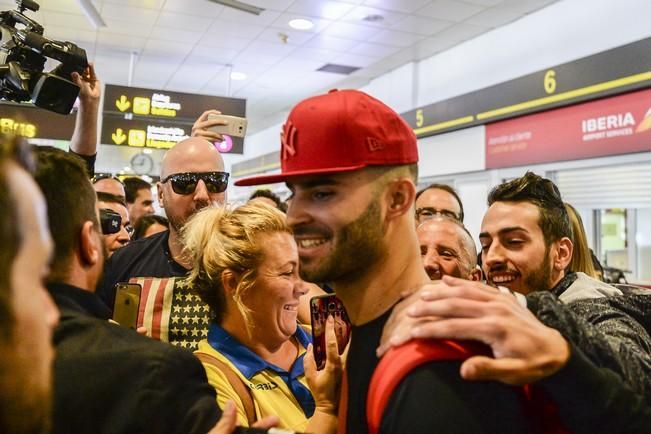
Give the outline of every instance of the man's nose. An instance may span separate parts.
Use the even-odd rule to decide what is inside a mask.
[[[204,201],[209,201],[209,193],[207,188],[206,185],[203,180],[199,180],[195,189],[194,193],[193,200],[197,202]]]

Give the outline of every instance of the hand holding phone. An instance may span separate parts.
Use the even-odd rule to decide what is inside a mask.
[[[314,297],[310,301],[310,307],[313,343],[313,348],[315,360],[318,371],[324,368],[326,360],[326,323],[329,316],[333,317],[339,355],[343,353],[350,338],[351,324],[343,303],[333,294]]]
[[[247,119],[240,117],[227,115],[210,113],[208,116],[208,121],[212,122],[212,126],[206,127],[207,130],[223,135],[227,135],[237,137],[245,137],[247,126]]]
[[[113,315],[113,320],[122,326],[136,330],[142,289],[141,285],[136,283],[117,283]]]

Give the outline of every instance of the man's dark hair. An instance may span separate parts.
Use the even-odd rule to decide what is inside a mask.
[[[115,203],[123,205],[125,207],[127,206],[125,201],[123,197],[121,196],[103,192],[96,192],[97,198],[98,201],[102,202],[111,203]]]
[[[14,316],[12,305],[11,284],[12,266],[22,243],[23,236],[18,219],[14,194],[12,194],[7,175],[7,163],[11,161],[17,164],[24,169],[31,172],[33,168],[33,162],[30,148],[22,138],[0,135],[0,276],[0,342],[9,342],[13,336]]]
[[[426,191],[432,189],[437,189],[445,191],[451,194],[455,198],[459,205],[460,209],[459,221],[463,223],[464,217],[464,209],[463,204],[458,194],[455,189],[446,184],[434,183],[417,192],[416,196],[416,200]]]
[[[283,212],[287,213],[287,206],[280,198],[280,197],[268,189],[259,189],[253,192],[249,198],[249,201],[258,198],[262,197],[263,198],[267,198],[271,200],[275,203],[277,208]]]
[[[488,194],[488,207],[497,202],[528,202],[537,206],[539,210],[539,222],[547,247],[552,243],[564,237],[572,238],[572,233],[568,215],[559,190],[551,180],[545,178],[528,171],[524,176],[499,185]]]
[[[126,202],[129,204],[133,204],[138,196],[138,191],[145,189],[151,190],[152,186],[149,182],[137,177],[130,177],[123,180],[125,191]]]
[[[152,225],[156,223],[165,226],[169,228],[169,222],[167,218],[156,214],[142,216],[140,219],[138,219],[134,227],[134,231],[131,238],[133,242],[138,239],[143,238],[148,228]]]
[[[65,281],[68,276],[70,262],[75,251],[79,248],[80,232],[85,222],[89,221],[93,223],[97,231],[101,234],[96,208],[96,194],[89,180],[85,164],[82,159],[67,152],[51,147],[36,147],[35,154],[37,162],[36,166],[35,179],[45,197],[48,208],[49,227],[54,241],[54,252],[49,281]]]

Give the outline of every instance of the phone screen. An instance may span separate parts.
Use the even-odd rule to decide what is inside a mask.
[[[121,325],[135,330],[137,327],[139,308],[142,288],[140,284],[134,283],[116,283],[116,293],[113,314],[113,320]]]
[[[326,357],[325,336],[325,329],[328,316],[333,316],[336,336],[339,354],[342,354],[350,338],[351,326],[347,313],[343,304],[334,294],[314,297],[310,300],[311,321],[313,341],[313,347],[316,364],[319,370],[325,366]]]

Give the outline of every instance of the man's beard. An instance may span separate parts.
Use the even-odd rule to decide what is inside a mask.
[[[536,291],[547,291],[551,289],[551,280],[552,266],[550,258],[550,249],[548,245],[545,249],[545,253],[544,258],[540,266],[525,279],[524,280],[525,286],[529,293]]]
[[[187,215],[182,215],[176,214],[173,210],[165,208],[165,213],[169,221],[170,226],[175,232],[180,233],[183,227],[191,217],[206,207],[211,206],[214,202],[207,201],[203,201],[195,204],[190,214],[186,216]]]
[[[20,343],[13,343],[5,346],[0,364],[0,432],[16,434],[40,434],[49,432],[51,423],[51,394],[52,390],[49,379],[42,383],[35,379],[31,367],[32,362],[21,360],[15,356],[15,349],[12,345],[20,345]]]
[[[385,233],[381,218],[381,210],[379,201],[375,198],[363,213],[356,219],[340,229],[331,239],[336,243],[331,254],[323,260],[321,264],[311,269],[301,263],[300,272],[303,279],[310,282],[320,283],[325,282],[344,282],[356,280],[363,275],[376,263],[380,260],[384,253],[382,243]]]

